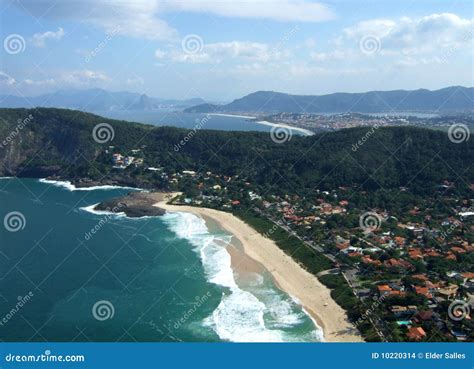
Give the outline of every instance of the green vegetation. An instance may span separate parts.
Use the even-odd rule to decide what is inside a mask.
[[[259,217],[254,214],[247,212],[235,212],[233,213],[260,233],[273,240],[284,252],[290,256],[312,274],[316,274],[324,270],[330,269],[332,265],[331,261],[325,257],[325,256],[306,245],[296,237],[291,235],[280,227],[265,218]]]
[[[175,151],[175,146],[188,134],[188,130],[166,127],[157,128],[150,126],[107,119],[91,114],[69,110],[40,108],[42,109],[0,109],[0,131],[4,137],[16,127],[18,121],[32,114],[34,119],[19,132],[20,139],[16,139],[0,150],[0,160],[7,168],[1,167],[1,174],[33,175],[46,166],[51,174],[59,174],[69,178],[87,176],[98,179],[114,172],[101,153],[111,144],[116,151],[126,152],[135,148],[146,147],[144,159],[149,166],[161,166],[171,173],[185,169],[203,172],[208,171],[230,176],[240,175],[265,192],[309,194],[316,189],[328,190],[343,186],[357,186],[362,191],[368,191],[396,189],[401,186],[410,186],[414,194],[424,194],[438,187],[443,180],[458,181],[458,176],[452,168],[466,168],[463,178],[474,178],[472,163],[473,140],[453,145],[444,132],[408,127],[379,128],[364,145],[354,152],[351,147],[366,134],[367,127],[349,129],[307,137],[294,137],[289,141],[282,144],[273,143],[269,134],[254,132],[228,132],[204,130],[199,131],[184,145]],[[115,135],[113,141],[102,144],[93,141],[92,130],[98,123],[108,123],[113,127]],[[134,177],[154,184],[151,173],[130,169],[120,174],[125,177]],[[460,180],[458,191],[468,191],[467,184]]]
[[[332,290],[331,293],[332,298],[342,307],[346,310],[350,311],[353,307],[357,305],[357,299],[354,295],[351,289],[341,275],[328,274],[321,276],[320,275],[319,279],[322,283]]]
[[[36,177],[54,176],[74,181],[123,184],[137,187],[183,191],[180,201],[192,205],[230,211],[269,238],[313,275],[337,266],[351,282],[351,287],[340,273],[320,276],[321,282],[330,288],[332,297],[347,313],[367,340],[405,341],[410,339],[404,326],[397,323],[398,317],[389,310],[395,305],[415,305],[418,310],[436,311],[435,322],[420,322],[415,311],[407,316],[415,326],[422,326],[430,336],[440,328],[443,339],[454,340],[454,332],[464,332],[471,340],[474,330],[470,322],[453,323],[446,315],[447,308],[416,287],[425,286],[433,294],[453,283],[459,288],[455,297],[465,299],[466,291],[472,291],[474,281],[462,272],[471,271],[474,264],[472,218],[459,215],[473,210],[472,191],[474,187],[474,140],[452,143],[446,132],[412,127],[384,127],[373,130],[369,138],[356,146],[366,135],[369,127],[352,128],[308,137],[295,136],[285,143],[274,143],[268,133],[200,130],[192,131],[168,127],[157,127],[108,119],[81,112],[57,109],[0,109],[0,137],[12,138],[0,143],[0,176],[9,175]],[[100,143],[93,139],[93,130],[101,122],[113,128],[113,141]],[[365,232],[361,224],[361,214],[376,213],[379,224],[374,231]],[[382,284],[391,284],[384,289],[391,295],[379,302],[381,294],[376,288]],[[422,273],[423,283],[408,276]],[[21,124],[30,114],[34,118]]]

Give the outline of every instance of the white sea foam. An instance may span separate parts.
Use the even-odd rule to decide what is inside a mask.
[[[256,121],[257,124],[259,124],[273,127],[277,127],[291,130],[292,131],[296,131],[301,133],[306,136],[310,136],[314,135],[314,132],[310,131],[310,130],[298,127],[286,125],[287,124],[278,123],[274,123],[266,121]]]
[[[163,219],[167,225],[178,237],[186,239],[194,246],[194,250],[200,255],[207,278],[211,283],[228,288],[228,292],[223,293],[220,303],[210,316],[204,320],[204,324],[212,328],[221,339],[236,342],[277,342],[298,340],[298,337],[290,337],[278,327],[288,327],[293,324],[297,324],[302,321],[303,313],[292,310],[291,301],[284,301],[276,291],[265,290],[255,294],[241,289],[236,283],[231,265],[231,256],[221,244],[230,242],[231,237],[211,234],[207,228],[204,219],[190,213],[178,212],[164,214]],[[264,318],[265,314],[270,314],[272,318],[270,323],[271,329],[266,323]],[[258,299],[257,295],[265,294],[265,298]]]
[[[110,185],[106,185],[86,187],[77,187],[69,181],[60,181],[44,179],[39,179],[39,182],[47,184],[50,184],[54,186],[59,187],[66,189],[70,191],[86,191],[103,190],[122,189],[141,190],[143,189],[125,186]]]
[[[122,217],[126,216],[127,215],[123,212],[116,212],[100,210],[95,210],[94,208],[100,203],[97,203],[92,205],[84,207],[80,207],[79,209],[96,215],[108,215]]]

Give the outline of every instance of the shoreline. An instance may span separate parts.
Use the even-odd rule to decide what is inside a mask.
[[[267,121],[262,120],[260,121],[256,121],[257,125],[258,124],[275,127],[279,128],[288,129],[300,132],[306,136],[310,136],[315,135],[315,133],[311,131],[304,128],[302,128],[280,123],[275,123]]]
[[[245,115],[230,114],[220,113],[208,113],[209,115],[214,116],[218,116],[236,118],[245,118],[253,120],[257,119],[257,117],[248,115],[249,116]]]
[[[313,275],[304,269],[295,261],[283,251],[271,240],[264,237],[244,222],[232,214],[212,209],[168,204],[163,200],[153,205],[169,212],[187,212],[192,213],[204,219],[210,218],[222,228],[230,233],[242,244],[244,253],[255,261],[263,265],[273,277],[278,288],[287,293],[298,302],[315,323],[316,328],[322,329],[325,342],[362,342],[363,340],[358,331],[348,320],[346,313],[330,296],[331,290],[325,286]]]
[[[288,129],[300,132],[305,136],[310,136],[315,135],[315,133],[307,129],[299,127],[291,126],[286,124],[280,123],[276,123],[263,120],[258,120],[260,119],[254,116],[249,116],[232,114],[216,113],[209,113],[209,115],[238,118],[244,118],[255,121],[255,123],[268,126],[281,128]]]

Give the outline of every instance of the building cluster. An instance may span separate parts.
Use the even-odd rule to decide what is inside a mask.
[[[406,117],[391,116],[387,115],[383,116],[373,116],[354,113],[346,113],[342,114],[326,115],[307,113],[302,114],[282,112],[274,115],[264,117],[265,120],[276,123],[283,123],[292,126],[303,128],[314,131],[327,130],[334,130],[364,126],[375,126],[379,127],[383,126],[400,125],[406,125],[410,124],[410,120]]]
[[[106,150],[106,154],[110,154],[112,152],[111,157],[112,155],[112,167],[115,169],[124,169],[130,166],[138,167],[144,165],[144,159],[137,156],[141,154],[141,149],[135,149],[131,150],[130,155],[124,155],[119,152],[115,151],[113,146],[110,146],[108,150]]]
[[[184,194],[175,202],[230,211],[241,209],[251,209],[270,220],[328,257],[340,271],[362,304],[378,299],[383,301],[374,313],[381,319],[373,320],[392,335],[388,340],[423,340],[437,339],[456,340],[471,340],[474,334],[470,311],[474,297],[474,275],[472,257],[474,249],[473,200],[449,197],[445,213],[433,207],[414,206],[408,210],[394,212],[381,208],[370,209],[372,213],[377,214],[376,228],[364,229],[359,222],[361,214],[368,210],[359,207],[352,198],[353,193],[351,187],[343,187],[330,191],[313,191],[310,196],[291,194],[262,193],[261,189],[242,176],[230,176],[186,170],[168,174],[162,168],[148,167],[149,171],[157,172],[170,189],[179,189]],[[464,309],[451,309],[453,303],[463,305]],[[445,190],[450,184],[442,183],[439,187]],[[459,313],[464,314],[460,320],[456,318]]]

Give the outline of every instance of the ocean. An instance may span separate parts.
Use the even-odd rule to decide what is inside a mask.
[[[322,332],[296,301],[277,287],[268,271],[260,264],[247,259],[239,244],[232,236],[214,224],[190,213],[176,212],[159,217],[129,218],[124,215],[92,211],[93,204],[125,194],[135,189],[108,186],[80,190],[65,182],[52,182],[33,179],[1,178],[0,183],[0,340],[5,341],[157,341],[216,342],[220,341],[247,342],[322,341]],[[243,261],[244,268],[234,266],[234,260]]]

